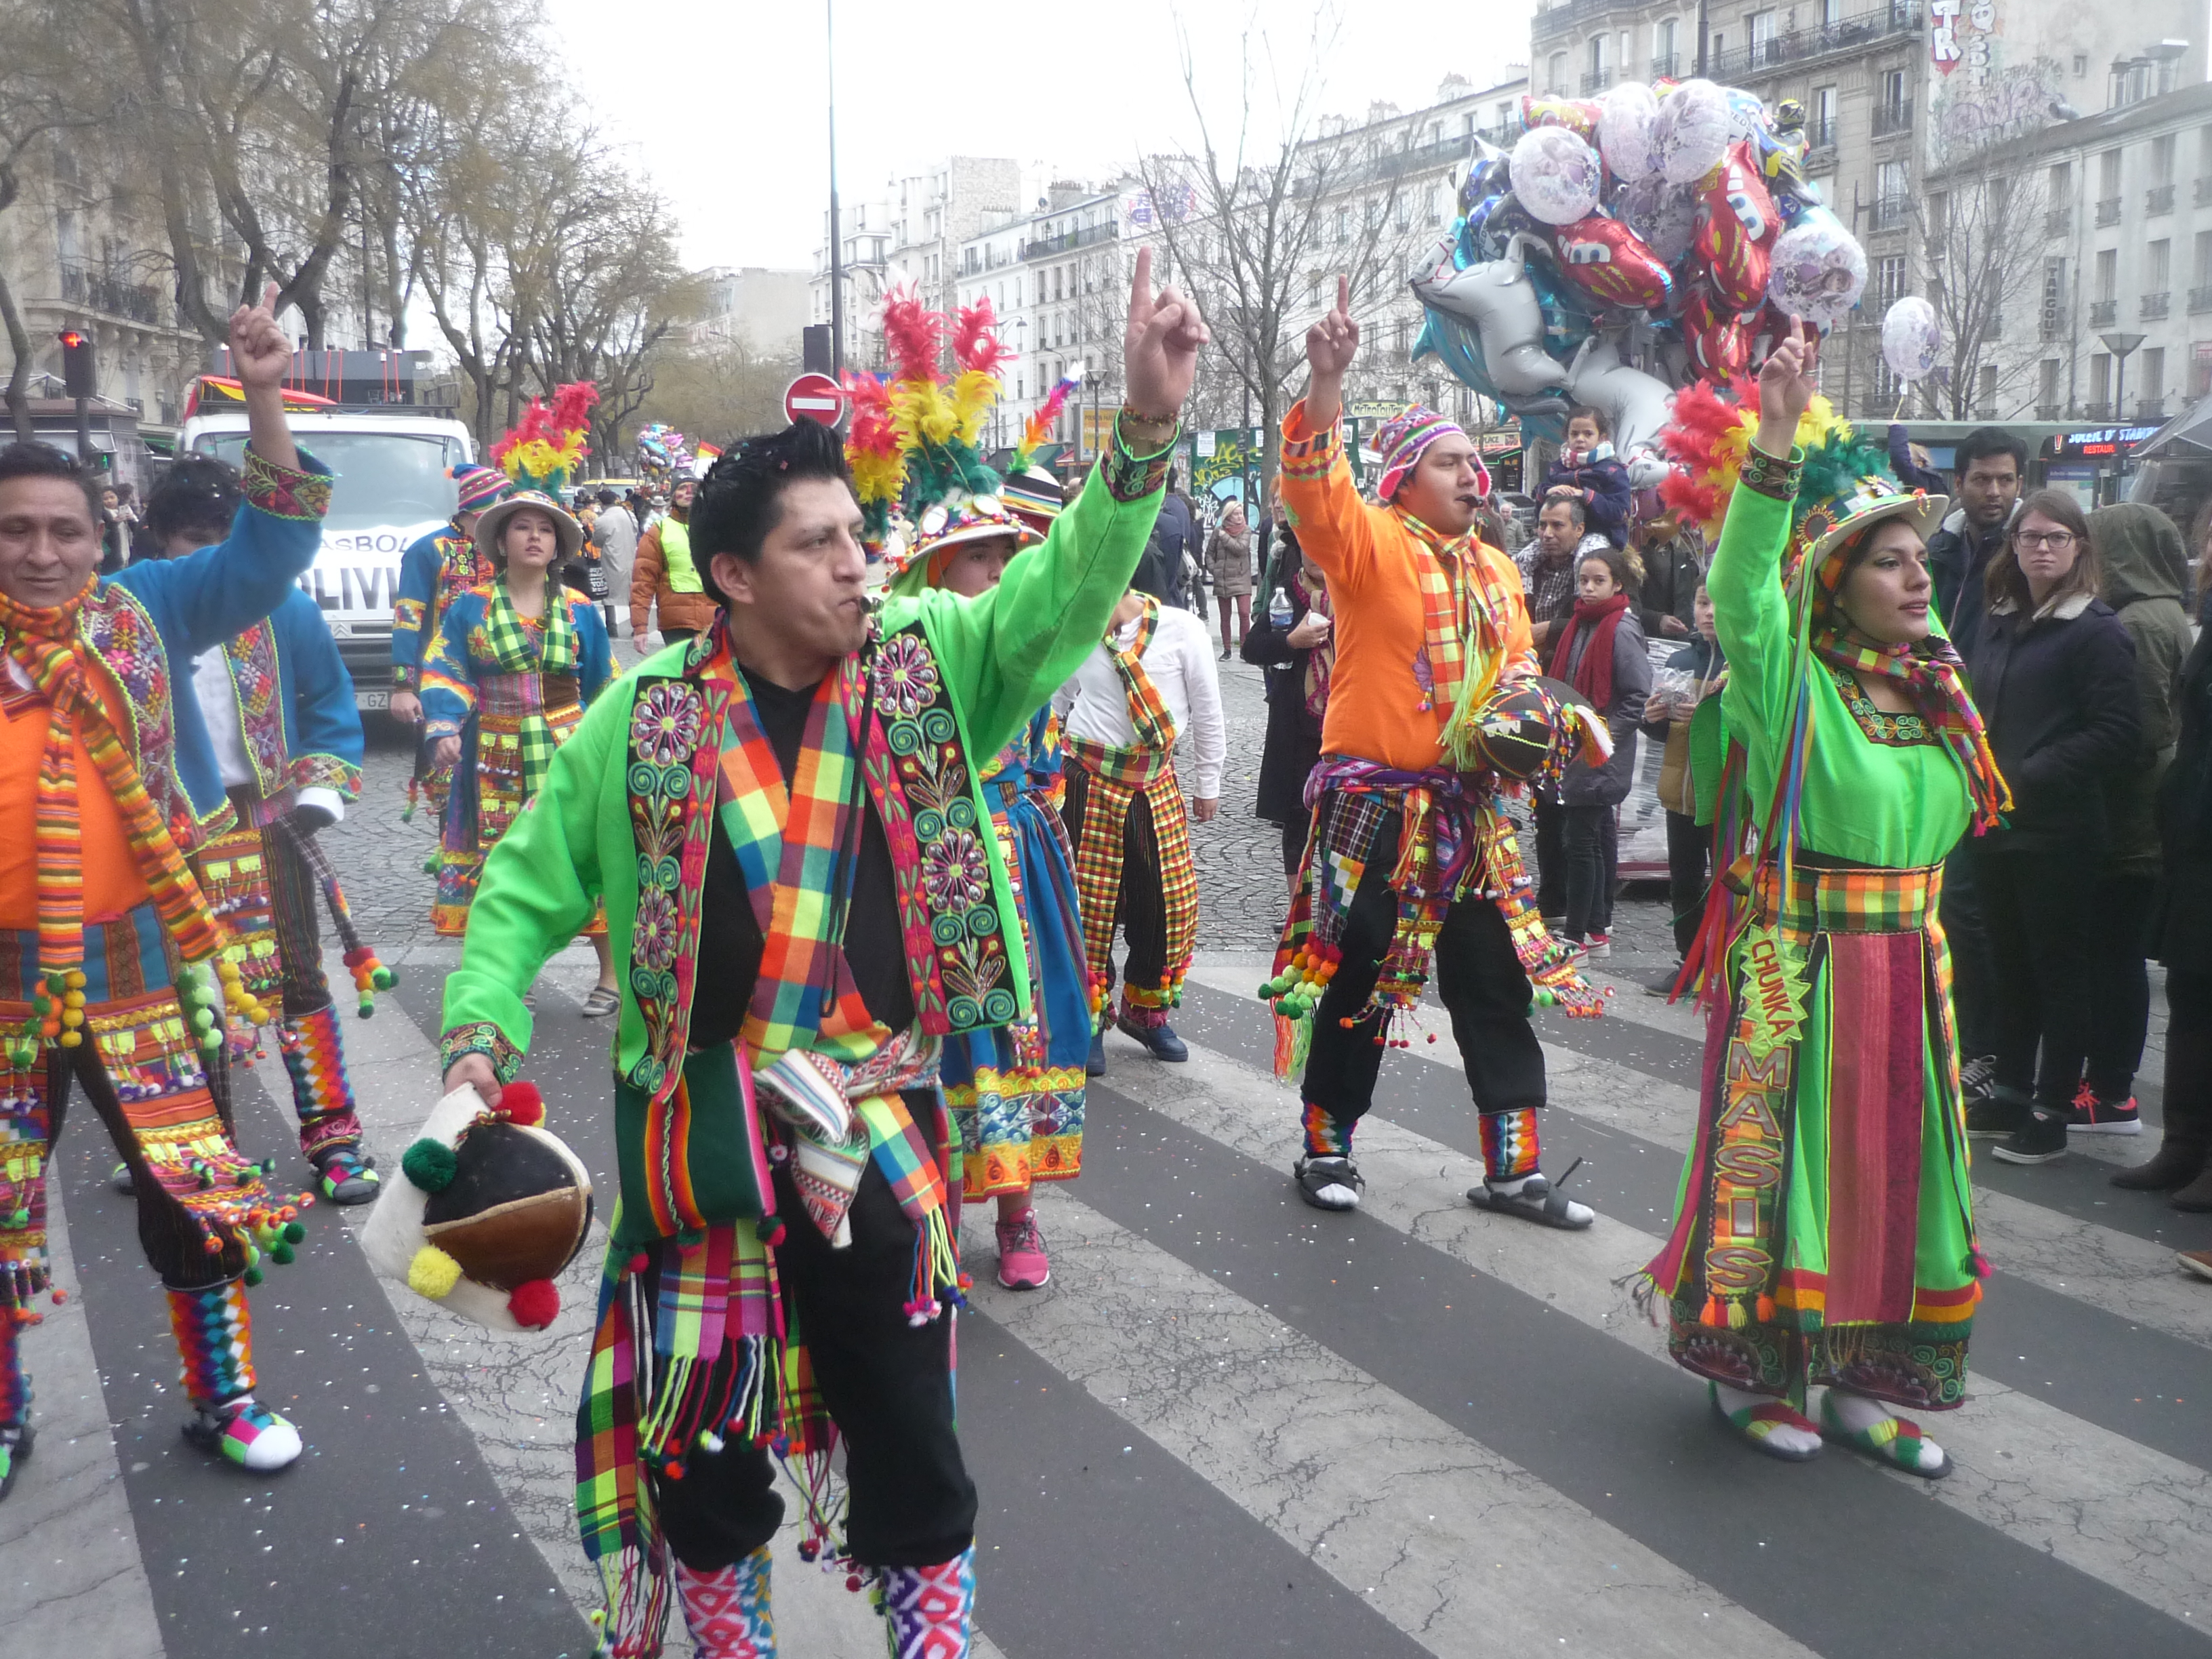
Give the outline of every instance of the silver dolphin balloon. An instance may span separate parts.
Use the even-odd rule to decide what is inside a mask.
[[[1574,401],[1600,409],[1607,417],[1616,453],[1626,460],[1649,450],[1668,419],[1672,392],[1666,384],[1652,375],[1626,365],[1613,345],[1594,337],[1586,342],[1565,372],[1565,388]]]
[[[1508,398],[1530,396],[1567,385],[1567,369],[1542,349],[1543,325],[1537,293],[1526,271],[1520,234],[1510,239],[1503,258],[1460,270],[1453,262],[1451,240],[1446,239],[1417,265],[1409,280],[1422,305],[1455,319],[1475,330],[1482,343],[1484,363],[1498,395]]]

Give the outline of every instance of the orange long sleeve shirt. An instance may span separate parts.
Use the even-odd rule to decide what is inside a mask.
[[[1324,755],[1361,758],[1402,770],[1422,771],[1438,763],[1440,736],[1452,709],[1429,697],[1415,672],[1425,646],[1425,618],[1419,579],[1420,566],[1437,556],[1396,508],[1371,507],[1360,498],[1343,450],[1341,422],[1318,434],[1309,429],[1302,399],[1282,424],[1281,495],[1299,546],[1325,573],[1334,610],[1336,651],[1322,737]],[[1533,641],[1518,570],[1504,553],[1471,537],[1465,544],[1470,558],[1482,562],[1508,599],[1504,629],[1509,660],[1532,659]],[[1469,641],[1469,672],[1480,668]]]
[[[52,713],[45,700],[21,693],[11,684],[0,701],[0,928],[28,931],[38,927],[36,819],[40,767]],[[149,890],[115,799],[81,737],[75,743],[86,921],[90,924],[113,919],[149,899]],[[93,672],[93,691],[112,718],[126,705],[104,672]]]

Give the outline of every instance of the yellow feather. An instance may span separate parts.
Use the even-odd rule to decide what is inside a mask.
[[[849,459],[857,495],[861,501],[893,501],[898,497],[903,477],[903,460],[899,453],[879,454],[869,453],[853,454]]]
[[[998,375],[986,371],[971,369],[962,373],[953,383],[952,404],[957,415],[957,434],[962,441],[971,445],[978,441],[985,418],[996,401],[1001,389]]]

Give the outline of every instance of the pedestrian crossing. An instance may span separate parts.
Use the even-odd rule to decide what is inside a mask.
[[[1927,1424],[1960,1467],[1931,1486],[1833,1450],[1807,1467],[1779,1466],[1728,1440],[1616,1282],[1650,1256],[1665,1229],[1694,1102],[1696,1016],[1640,997],[1595,1024],[1542,1023],[1553,1085],[1545,1161],[1601,1212],[1589,1233],[1563,1234],[1476,1213],[1462,1196],[1480,1170],[1475,1125],[1448,1040],[1393,1054],[1356,1151],[1370,1186],[1358,1213],[1320,1215],[1292,1194],[1293,1097],[1265,1071],[1273,1038],[1253,992],[1262,957],[1206,952],[1179,1019],[1192,1060],[1164,1067],[1116,1036],[1091,1103],[1083,1179],[1039,1195],[1054,1283],[1020,1295],[991,1283],[988,1215],[971,1212],[963,1229],[979,1285],[958,1335],[963,1441],[979,1485],[979,1653],[1013,1659],[1156,1655],[1849,1655],[2201,1652],[2212,1602],[2212,1422],[2197,1398],[2212,1307],[2171,1265],[2189,1224],[2148,1199],[2112,1191],[2091,1158],[2063,1185],[1977,1170],[1984,1249],[1998,1267],[1978,1325],[1969,1404]],[[124,1201],[104,1191],[107,1151],[87,1114],[72,1121],[58,1160],[77,1296],[29,1344],[46,1439],[0,1516],[0,1659],[61,1650],[41,1633],[64,1628],[81,1659],[319,1650],[345,1628],[362,1651],[581,1656],[594,1588],[573,1533],[569,1430],[597,1258],[589,1249],[564,1280],[562,1322],[544,1338],[497,1340],[370,1278],[348,1238],[361,1214],[315,1211],[309,1247],[256,1297],[267,1392],[303,1424],[310,1455],[274,1480],[208,1467],[175,1441],[173,1367]],[[368,1138],[388,1170],[434,1099],[438,993],[450,945],[399,951],[400,991],[345,1034]],[[588,952],[567,951],[543,978],[531,1067],[560,1131],[611,1192],[603,1026],[574,1014],[593,974]],[[860,1601],[780,1551],[777,1617],[787,1655],[872,1656],[882,1636]],[[290,1158],[282,1068],[270,1061],[241,1090],[241,1132],[252,1151]]]

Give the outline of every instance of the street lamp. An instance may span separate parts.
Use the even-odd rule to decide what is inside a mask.
[[[2113,412],[2114,423],[2124,422],[2124,374],[2126,358],[2142,344],[2146,337],[2142,334],[2113,331],[2101,334],[2099,340],[2117,360],[2117,373]]]

